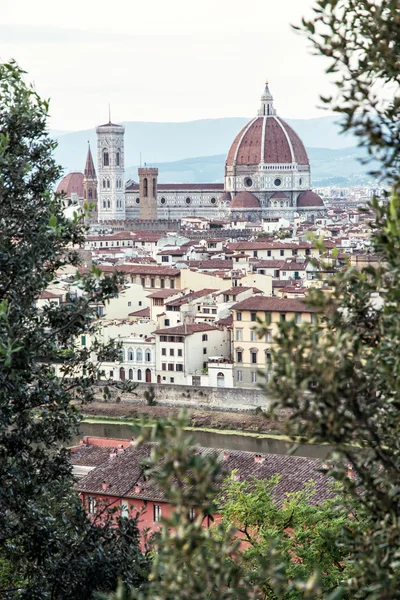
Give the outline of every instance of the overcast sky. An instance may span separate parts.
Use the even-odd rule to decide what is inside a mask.
[[[302,16],[310,13],[313,0],[96,0],[1,0],[0,47],[0,60],[15,58],[28,73],[40,94],[51,99],[51,128],[69,130],[86,129],[108,120],[108,103],[111,102],[112,120],[117,121],[181,121],[229,116],[252,116],[256,114],[264,82],[268,78],[279,115],[292,118],[308,118],[327,114],[318,108],[318,96],[329,91],[323,59],[312,56],[310,46],[306,39],[291,30],[290,24],[298,24]]]

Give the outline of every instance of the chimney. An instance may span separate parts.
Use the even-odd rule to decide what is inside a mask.
[[[124,445],[120,445],[118,449],[118,454],[121,454],[125,452],[125,450],[123,446]]]
[[[110,455],[110,459],[114,459],[117,455],[117,449],[115,449],[111,451]]]
[[[136,494],[140,494],[142,490],[142,487],[140,485],[136,485],[134,489],[134,493]]]
[[[230,452],[228,451],[224,451],[223,458],[224,461],[228,460],[230,456]]]
[[[356,473],[354,469],[352,464],[350,462],[347,466],[347,477],[354,480]]]
[[[262,455],[258,454],[256,456],[255,454],[254,461],[257,463],[263,463],[265,459]]]
[[[232,477],[234,481],[236,481],[240,480],[240,475],[238,473],[234,473]]]
[[[102,489],[105,491],[110,487],[109,484],[107,484],[104,480],[102,484]]]

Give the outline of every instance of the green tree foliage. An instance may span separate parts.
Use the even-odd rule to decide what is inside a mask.
[[[330,472],[364,508],[364,529],[347,531],[353,575],[344,585],[351,598],[390,600],[400,598],[400,450],[399,440],[400,420],[400,270],[399,133],[400,10],[398,0],[318,0],[314,20],[303,23],[318,52],[330,58],[330,71],[336,74],[338,93],[336,98],[326,100],[329,106],[344,116],[344,129],[353,131],[370,153],[381,160],[381,175],[394,186],[389,203],[372,202],[372,248],[380,260],[359,271],[348,265],[329,281],[333,293],[327,296],[320,290],[310,290],[308,302],[317,308],[320,314],[318,322],[311,326],[281,323],[280,334],[273,356],[274,371],[270,388],[277,398],[277,406],[292,409],[292,415],[288,424],[289,432],[335,446]],[[354,470],[355,478],[345,477],[349,463]]]
[[[57,269],[67,265],[79,266],[79,252],[74,249],[83,243],[85,231],[77,215],[73,221],[65,220],[60,199],[50,192],[61,173],[52,156],[55,144],[46,133],[47,104],[24,81],[24,74],[15,63],[0,64],[0,558],[0,567],[4,566],[0,596],[7,598],[90,598],[95,589],[114,589],[119,575],[124,572],[129,585],[139,585],[144,580],[139,567],[145,563],[138,546],[136,522],[123,522],[116,530],[106,523],[103,529],[91,525],[77,496],[73,491],[73,478],[65,445],[77,430],[80,417],[74,401],[86,401],[92,397],[92,386],[98,376],[99,364],[91,362],[89,350],[77,346],[76,339],[95,332],[95,304],[105,301],[117,292],[118,278],[100,279],[96,270],[79,280],[82,296],[58,306],[52,305],[38,310],[36,299],[55,279]],[[95,352],[110,356],[117,351],[112,344],[106,348],[94,341]],[[63,376],[56,378],[52,364],[62,359]],[[87,377],[80,377],[82,363],[86,365]]]
[[[280,478],[277,474],[269,480],[237,481],[233,478],[225,481],[222,498],[222,514],[224,528],[236,528],[243,542],[242,557],[247,574],[256,573],[261,558],[267,559],[274,548],[274,562],[283,566],[287,581],[305,582],[311,578],[315,572],[319,573],[319,584],[322,592],[330,592],[338,587],[344,578],[348,578],[353,570],[347,562],[349,549],[346,538],[343,534],[344,527],[352,529],[359,526],[359,521],[349,516],[351,510],[355,512],[354,506],[350,509],[338,486],[332,489],[334,495],[320,504],[312,504],[316,492],[312,481],[309,482],[303,491],[288,494],[282,505],[273,500],[273,490]],[[303,599],[303,590],[289,587],[280,597],[290,600]],[[267,579],[262,585],[266,597],[271,597],[272,587]]]

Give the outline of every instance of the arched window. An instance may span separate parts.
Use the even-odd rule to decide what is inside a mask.
[[[137,380],[140,381],[142,380],[142,373],[141,369],[138,369],[137,374]]]
[[[106,208],[106,200],[104,200],[103,203],[103,208]]]
[[[143,185],[143,193],[144,197],[147,197],[148,195],[148,179],[146,178],[144,178]]]
[[[129,348],[128,351],[128,360],[130,361],[134,360],[134,356],[132,348]]]
[[[208,336],[207,334],[203,334],[202,337],[202,341],[208,341]]]
[[[104,179],[103,178],[102,183],[103,188],[106,188],[106,180]]]
[[[103,166],[109,166],[109,154],[107,150],[103,150]]]
[[[145,354],[145,362],[151,362],[151,353],[149,349],[146,349]]]
[[[107,203],[107,207],[110,208],[110,200],[108,200]]]
[[[91,187],[88,192],[88,198],[91,199],[93,198],[93,195]]]
[[[224,387],[225,383],[225,378],[223,373],[221,372],[220,371],[217,375],[217,387]]]
[[[143,358],[143,353],[141,349],[137,349],[136,354],[136,358],[137,362],[142,362]]]
[[[133,369],[129,369],[128,376],[128,377],[131,381],[133,378]]]
[[[157,179],[153,178],[152,185],[152,194],[153,198],[156,198],[156,180]]]
[[[110,188],[110,181],[111,180],[107,179],[107,188]]]
[[[118,150],[116,154],[116,166],[120,166],[120,151]]]

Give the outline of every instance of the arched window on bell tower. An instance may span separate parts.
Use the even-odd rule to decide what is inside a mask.
[[[93,197],[93,195],[92,188],[89,188],[88,193],[88,199],[92,199]]]
[[[156,198],[156,180],[157,179],[153,178],[152,183],[152,197],[155,198]]]
[[[148,179],[146,178],[144,178],[143,183],[143,193],[144,197],[147,197],[148,195]]]
[[[118,149],[116,153],[116,166],[120,167],[120,150]]]
[[[103,150],[103,167],[108,166],[109,166],[109,154],[107,150]]]

